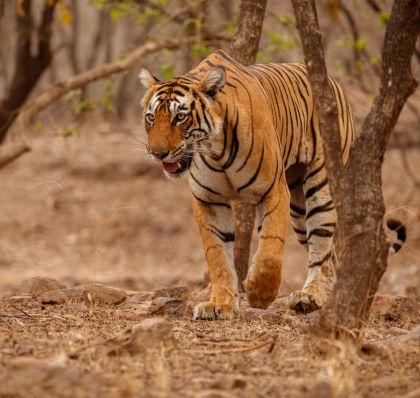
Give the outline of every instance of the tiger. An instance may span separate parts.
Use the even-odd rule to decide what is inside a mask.
[[[306,313],[320,309],[324,304],[336,280],[334,249],[333,241],[337,218],[328,180],[318,118],[306,66],[298,63],[258,64],[244,67],[220,49],[206,58],[193,70],[165,82],[161,81],[144,68],[138,76],[146,91],[142,102],[147,143],[146,148],[151,157],[161,163],[165,175],[171,179],[187,175],[192,194],[192,209],[202,242],[210,276],[211,290],[209,301],[198,303],[193,310],[193,320],[232,320],[239,312],[240,294],[234,264],[233,248],[235,237],[232,209],[236,201],[248,202],[256,207],[258,236],[258,247],[250,265],[246,279],[242,283],[250,306],[265,309],[276,299],[281,282],[284,246],[289,219],[299,242],[307,249],[309,260],[308,274],[302,289],[294,291],[288,296],[288,305],[293,310]],[[334,94],[338,109],[342,162],[347,163],[355,131],[352,111],[342,89],[336,81],[329,77],[329,84]],[[389,226],[398,231],[399,241],[392,246],[392,251],[398,251],[405,239],[405,227],[393,219]]]

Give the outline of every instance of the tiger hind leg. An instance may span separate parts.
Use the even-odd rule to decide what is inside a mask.
[[[326,299],[331,292],[336,280],[333,251],[333,238],[336,222],[336,214],[329,188],[326,170],[321,160],[307,167],[300,185],[295,187],[291,186],[291,209],[292,223],[299,240],[309,251],[309,271],[304,285],[302,289],[291,293],[289,297],[289,306],[298,312],[309,313],[322,307]],[[303,224],[305,216],[305,227]],[[306,233],[306,240],[303,234]]]

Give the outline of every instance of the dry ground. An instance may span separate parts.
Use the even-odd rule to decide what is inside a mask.
[[[122,353],[115,355],[100,347],[89,347],[152,315],[125,306],[99,305],[41,305],[36,299],[12,305],[4,298],[0,305],[0,397],[98,397],[196,397],[278,397],[325,396],[322,389],[332,389],[343,396],[378,397],[403,397],[420,389],[419,343],[354,354],[351,348],[308,339],[306,332],[312,317],[284,313],[265,320],[250,318],[243,307],[240,319],[228,322],[191,322],[189,311],[177,316],[165,316],[174,327],[176,346],[153,350],[137,355]],[[70,286],[94,281],[139,291],[150,291],[161,287],[185,284],[198,291],[206,267],[190,208],[190,194],[185,180],[171,182],[163,178],[158,167],[146,160],[133,138],[136,126],[99,122],[82,123],[79,136],[64,140],[57,133],[60,123],[50,123],[52,128],[33,139],[33,151],[0,172],[1,184],[0,297],[14,293],[22,280],[34,276],[50,276]],[[407,223],[409,237],[405,249],[392,258],[381,287],[381,292],[419,298],[420,262],[420,205],[418,191],[402,165],[399,151],[389,151],[384,170],[385,194],[389,213]],[[302,285],[306,271],[306,255],[290,232],[285,259],[285,275],[281,291],[283,295]],[[380,341],[393,334],[403,334],[419,321],[377,316],[367,326],[366,341]],[[420,164],[418,149],[406,154],[414,175]],[[276,343],[254,348],[261,342],[268,341],[278,335]],[[78,356],[71,356],[76,350],[86,347]]]

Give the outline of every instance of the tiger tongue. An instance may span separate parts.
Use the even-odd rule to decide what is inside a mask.
[[[163,167],[166,172],[173,173],[177,172],[178,168],[179,168],[179,164],[178,162],[168,163],[167,162],[163,162]]]

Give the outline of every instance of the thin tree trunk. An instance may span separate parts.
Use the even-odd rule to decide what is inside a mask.
[[[255,63],[259,45],[267,0],[242,0],[240,6],[239,15],[233,43],[230,50],[230,55],[236,60],[244,65],[250,65]],[[255,206],[244,202],[236,202],[233,207],[235,222],[235,241],[234,250],[235,268],[238,275],[239,290],[243,291],[242,283],[246,278],[248,271],[250,247],[256,212]]]
[[[383,228],[384,206],[382,191],[381,169],[384,155],[389,138],[404,104],[409,96],[414,92],[417,84],[411,73],[410,62],[415,49],[415,44],[420,28],[420,0],[399,0],[394,2],[390,19],[387,24],[382,54],[381,81],[380,92],[354,141],[350,155],[348,167],[344,169],[341,165],[336,115],[334,111],[335,106],[325,93],[330,91],[326,78],[326,71],[323,51],[318,51],[322,46],[321,38],[316,12],[315,0],[292,0],[302,41],[311,84],[319,117],[330,184],[338,215],[338,259],[337,282],[331,295],[315,324],[315,332],[325,335],[343,338],[352,337],[359,338],[368,318],[371,302],[387,265],[388,247]]]
[[[0,143],[4,141],[8,130],[16,117],[19,109],[26,100],[35,85],[43,73],[49,65],[52,57],[51,47],[52,25],[55,6],[57,2],[53,2],[45,1],[41,22],[37,33],[39,40],[36,55],[31,55],[32,40],[34,25],[31,13],[31,0],[25,0],[22,2],[23,14],[16,13],[17,23],[16,34],[17,40],[15,58],[15,71],[7,94],[0,102]]]

